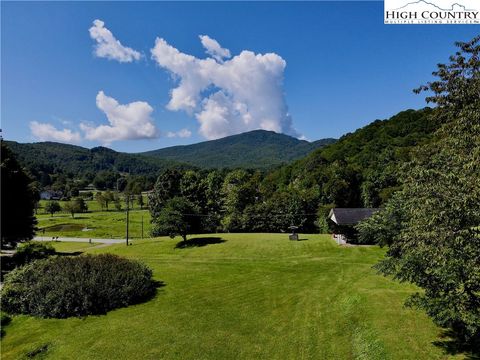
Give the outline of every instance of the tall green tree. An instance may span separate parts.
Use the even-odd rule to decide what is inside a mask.
[[[126,185],[123,189],[117,189],[120,191],[124,191],[131,194],[137,195],[141,193],[143,191],[145,187],[145,183],[146,179],[144,177],[138,176],[129,176]]]
[[[105,206],[105,201],[103,196],[101,192],[97,192],[95,195],[95,199],[101,207],[102,212]]]
[[[202,221],[205,232],[217,232],[220,226],[221,216],[221,212],[223,205],[223,198],[221,194],[221,189],[223,181],[223,176],[218,170],[212,170],[207,175],[202,178],[202,187],[205,192],[205,204],[201,212],[207,216],[202,217]]]
[[[221,191],[223,198],[224,212],[224,216],[222,220],[222,225],[226,231],[241,231],[243,227],[242,224],[242,212],[248,205],[254,202],[255,192],[251,185],[249,173],[242,169],[238,169],[227,174],[222,185]]]
[[[37,221],[34,215],[34,210],[38,195],[35,190],[31,187],[32,180],[22,168],[11,151],[1,140],[1,228],[1,247],[14,247],[18,242],[27,241],[33,238],[36,228]]]
[[[64,210],[70,213],[73,219],[75,213],[83,213],[89,210],[86,203],[83,198],[77,198],[75,199],[67,202],[64,206]]]
[[[78,213],[79,211],[74,201],[69,201],[65,203],[63,207],[65,211],[71,214],[72,218],[74,218],[75,213]]]
[[[186,199],[200,208],[204,208],[206,205],[206,197],[205,199],[206,192],[204,187],[203,176],[197,171],[192,170],[188,170],[184,172],[184,173],[180,181],[180,191],[182,196],[186,198]]]
[[[451,328],[463,340],[479,345],[480,337],[480,61],[480,36],[469,42],[455,44],[460,48],[447,64],[440,64],[434,74],[438,79],[419,89],[432,92],[426,100],[439,105],[433,113],[439,127],[433,143],[418,148],[406,170],[403,189],[395,198],[401,208],[396,215],[395,231],[390,235],[387,221],[380,221],[380,227],[387,227],[387,234],[393,238],[387,241],[390,245],[386,258],[377,266],[380,271],[401,281],[408,281],[425,290],[411,297],[407,303],[423,309],[441,326]],[[392,215],[392,211],[384,211],[385,216]],[[385,240],[384,234],[376,232]]]
[[[174,169],[170,169],[162,172],[158,177],[152,192],[149,195],[148,200],[150,212],[152,213],[152,217],[158,216],[158,213],[165,203],[170,199],[181,195],[180,187],[180,183],[182,178],[182,173],[178,170]]]
[[[57,212],[61,211],[61,207],[59,203],[56,201],[49,201],[45,206],[45,211],[51,214],[52,217],[54,213]]]
[[[397,236],[403,229],[405,225],[406,217],[404,206],[403,192],[397,192],[388,202],[385,207],[357,225],[356,229],[358,232],[358,242],[361,244],[377,244],[381,246],[390,246]]]
[[[102,198],[104,202],[105,208],[108,211],[109,202],[110,203],[115,201],[115,196],[113,192],[109,190],[107,190],[102,194]]]
[[[137,195],[137,202],[140,207],[140,209],[143,209],[143,207],[145,204],[144,199],[142,194],[140,193],[141,194]]]
[[[117,179],[116,190],[122,192],[124,191],[127,185],[127,179],[125,177],[121,177]]]
[[[159,236],[166,235],[171,237],[180,236],[182,237],[184,241],[187,241],[187,235],[198,232],[200,228],[200,218],[198,215],[198,209],[190,202],[184,198],[180,197],[174,197],[174,198],[167,200],[163,207],[159,211],[155,211],[156,216],[152,217],[152,236]]]

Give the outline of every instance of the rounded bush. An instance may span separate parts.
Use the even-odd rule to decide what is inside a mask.
[[[110,254],[69,257],[54,257],[42,260],[38,260],[13,271],[7,275],[3,286],[1,300],[2,310],[11,314],[28,314],[41,317],[61,318],[99,314],[104,314],[110,310],[140,302],[149,298],[155,293],[155,282],[152,278],[152,271],[140,262],[126,259]]]

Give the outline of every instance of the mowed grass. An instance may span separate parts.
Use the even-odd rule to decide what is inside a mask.
[[[102,207],[100,203],[94,199],[92,200],[85,200],[89,211],[105,211],[106,209]],[[41,215],[45,213],[45,207],[51,200],[39,200],[39,206],[38,211]],[[133,203],[133,209],[135,210],[140,209],[140,207],[137,200],[134,200]],[[144,204],[143,208],[147,208],[148,198],[144,194],[143,198]],[[109,202],[108,210],[115,210],[114,202]],[[59,203],[62,208],[69,201],[55,200]],[[121,205],[122,209],[125,210],[125,203],[122,198]],[[130,207],[132,208],[131,204]]]
[[[63,242],[49,241],[47,242],[43,242],[41,243],[47,244],[51,244],[55,249],[58,252],[67,254],[72,253],[79,252],[83,252],[87,250],[92,247],[102,245],[98,243],[93,243],[91,244],[87,242]]]
[[[48,359],[355,359],[439,359],[449,358],[431,342],[438,341],[441,331],[421,312],[403,307],[404,299],[415,290],[412,286],[400,284],[376,274],[371,267],[383,257],[384,250],[376,247],[339,247],[326,235],[302,235],[303,241],[289,241],[286,234],[217,234],[194,237],[200,246],[175,248],[181,239],[162,238],[151,240],[136,240],[132,246],[119,245],[85,248],[85,253],[109,252],[144,262],[153,269],[155,278],[165,283],[154,299],[144,303],[113,311],[106,315],[62,320],[15,316],[2,341],[2,359],[18,359],[37,349],[42,350],[40,357]]]
[[[118,211],[114,210],[113,204],[109,205],[109,211],[101,211],[100,206],[96,201],[87,201],[89,212],[85,213],[75,214],[73,219],[70,214],[62,212],[53,214],[45,214],[42,207],[37,213],[38,227],[37,236],[58,237],[108,238],[125,238],[126,228],[126,216],[125,209]],[[134,209],[129,212],[129,237],[134,238],[141,238],[142,234],[142,219],[143,221],[143,231],[144,237],[149,237],[150,228],[151,228],[149,211],[145,209],[140,209],[136,203]],[[63,208],[65,202],[59,202]],[[41,203],[43,208],[46,202]]]

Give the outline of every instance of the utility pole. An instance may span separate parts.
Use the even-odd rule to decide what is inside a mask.
[[[128,247],[129,243],[128,241],[129,239],[129,195],[126,195],[126,244]]]

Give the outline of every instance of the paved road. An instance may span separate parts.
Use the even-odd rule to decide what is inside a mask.
[[[103,239],[91,238],[91,242],[93,243],[114,244],[121,243],[125,243],[125,239]],[[55,241],[72,242],[89,242],[89,238],[83,238],[63,237],[59,237],[55,239]],[[52,237],[44,237],[40,236],[33,239],[36,241],[52,241]],[[130,239],[129,242],[131,241]]]

